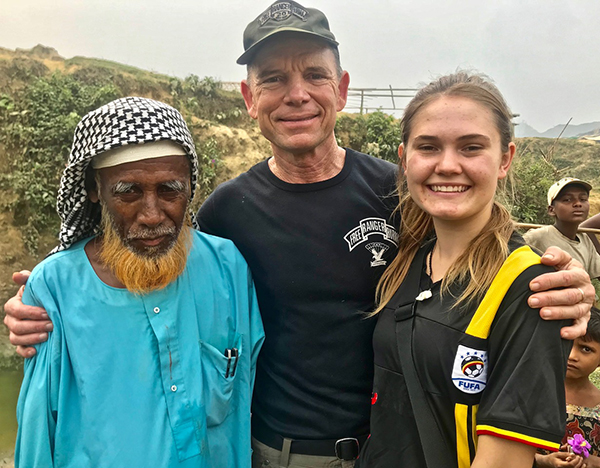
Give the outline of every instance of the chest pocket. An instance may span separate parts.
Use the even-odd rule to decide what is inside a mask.
[[[414,324],[414,347],[420,351],[413,354],[413,359],[419,378],[419,382],[424,391],[433,398],[439,398],[443,402],[458,402],[463,404],[472,405],[478,404],[487,381],[487,341],[464,333],[464,332],[430,320],[417,317]]]
[[[235,386],[242,368],[241,362],[243,358],[242,339],[240,335],[236,335],[231,347],[224,350],[219,350],[205,341],[201,341],[201,348],[203,399],[208,427],[219,425],[224,421],[237,405],[234,393]]]

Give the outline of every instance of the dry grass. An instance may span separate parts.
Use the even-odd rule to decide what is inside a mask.
[[[566,177],[576,177],[588,181],[594,186],[600,188],[600,166],[598,162],[600,159],[600,144],[594,143],[588,141],[573,139],[560,139],[560,140],[544,138],[517,138],[519,155],[525,159],[532,157],[535,158],[541,158],[544,154],[550,162],[558,171],[557,178]]]
[[[590,217],[596,214],[600,213],[600,186],[595,187],[597,188],[592,189],[589,200],[590,204],[590,210],[589,215]]]

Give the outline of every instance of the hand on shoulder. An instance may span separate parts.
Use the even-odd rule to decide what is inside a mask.
[[[9,337],[10,341],[16,348],[16,352],[24,358],[29,358],[35,355],[36,351],[33,345],[46,341],[48,337],[48,332],[53,330],[51,321],[48,318],[46,311],[42,308],[23,304],[22,299],[25,284],[30,275],[30,271],[13,272],[13,281],[20,287],[15,296],[9,299],[4,305],[5,316],[4,323],[9,330]]]
[[[543,264],[556,267],[557,271],[538,276],[530,284],[531,290],[535,292],[529,299],[528,304],[533,308],[540,308],[540,314],[543,319],[550,320],[559,320],[570,319],[574,320],[573,325],[561,329],[561,336],[566,339],[572,339],[585,334],[586,329],[590,314],[590,310],[595,298],[595,290],[591,283],[589,276],[580,263],[572,258],[568,253],[557,247],[549,247],[541,258]]]

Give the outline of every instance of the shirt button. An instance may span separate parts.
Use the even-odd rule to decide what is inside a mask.
[[[176,385],[172,385],[171,387],[171,391],[174,392],[178,391],[177,390],[177,386]]]
[[[155,307],[153,310],[155,314],[158,314],[160,312],[160,308],[159,307]]]

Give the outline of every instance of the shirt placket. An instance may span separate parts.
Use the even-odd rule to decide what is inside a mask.
[[[179,460],[184,460],[201,453],[201,445],[196,436],[196,423],[188,394],[185,388],[183,366],[181,360],[181,353],[177,331],[177,311],[173,304],[173,300],[168,300],[165,289],[142,297],[144,308],[158,344],[161,374],[162,386],[166,402],[169,420],[178,453]]]

